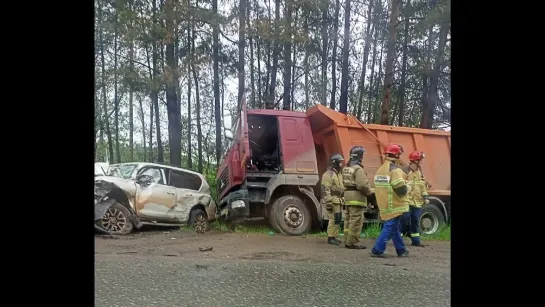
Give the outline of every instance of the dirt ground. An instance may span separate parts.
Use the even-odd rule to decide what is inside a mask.
[[[391,240],[388,244],[386,252],[390,257],[383,259],[372,258],[369,253],[375,240],[371,239],[360,239],[369,247],[364,250],[349,250],[343,247],[326,244],[326,238],[309,236],[291,237],[278,234],[271,236],[266,234],[252,233],[231,233],[214,230],[209,231],[204,234],[197,234],[192,231],[164,228],[153,228],[136,232],[130,235],[117,237],[116,239],[102,237],[97,235],[95,239],[95,254],[121,254],[156,257],[176,257],[217,260],[244,260],[326,262],[354,263],[369,262],[410,268],[429,268],[433,270],[450,270],[450,242],[424,242],[429,245],[424,248],[407,246],[411,255],[406,258],[397,258]],[[199,251],[211,247],[212,251]]]

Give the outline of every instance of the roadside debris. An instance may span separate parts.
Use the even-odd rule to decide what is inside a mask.
[[[213,249],[213,247],[211,246],[207,247],[203,247],[205,248],[201,247],[200,246],[199,251],[203,252],[212,251]]]

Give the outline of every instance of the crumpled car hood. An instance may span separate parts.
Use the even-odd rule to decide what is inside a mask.
[[[96,176],[95,178],[95,182],[99,181],[103,181],[112,183],[116,185],[126,193],[130,195],[130,196],[134,196],[136,192],[136,184],[133,180],[112,176]]]

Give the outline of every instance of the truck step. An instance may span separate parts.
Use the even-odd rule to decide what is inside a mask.
[[[251,188],[266,188],[267,186],[267,182],[253,182],[246,185],[248,186],[246,187]]]

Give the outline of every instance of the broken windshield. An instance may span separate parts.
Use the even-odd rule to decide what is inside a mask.
[[[109,176],[113,176],[120,177],[126,179],[130,179],[133,172],[137,166],[137,164],[119,164],[117,165],[111,165],[109,169]]]

